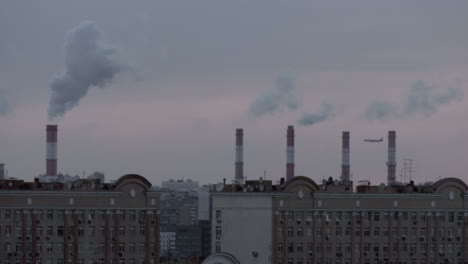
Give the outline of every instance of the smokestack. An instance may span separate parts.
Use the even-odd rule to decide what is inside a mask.
[[[0,164],[0,180],[5,180],[5,173],[4,164]]]
[[[349,141],[350,133],[346,131],[345,130],[342,134],[342,169],[341,180],[344,181],[350,181],[350,152]]]
[[[286,178],[287,180],[294,177],[294,127],[292,126],[288,126],[287,133],[287,155],[286,174]]]
[[[235,182],[238,184],[243,184],[244,179],[243,172],[243,129],[239,128],[237,129],[236,130],[236,152],[235,173]]]
[[[388,160],[387,164],[388,170],[388,175],[387,177],[388,185],[393,185],[396,181],[395,182],[396,162],[396,132],[394,131],[389,131],[388,134]]]
[[[56,176],[57,174],[57,132],[58,130],[57,125],[47,125],[46,129],[47,135],[47,143],[46,164],[46,176]],[[50,179],[55,177],[46,177]]]

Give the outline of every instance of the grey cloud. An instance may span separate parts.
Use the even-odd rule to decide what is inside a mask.
[[[5,91],[1,86],[0,88],[0,115],[5,115],[9,112],[11,108],[10,104],[7,99],[7,96]]]
[[[324,122],[331,119],[334,115],[334,109],[333,105],[328,103],[322,102],[321,107],[321,108],[318,112],[314,113],[305,113],[299,118],[298,122],[300,125],[307,126],[313,125],[322,122]]]
[[[463,89],[458,85],[455,87],[451,87],[443,91],[436,91],[438,90],[436,86],[427,84],[423,81],[416,81],[411,87],[407,96],[403,100],[403,104],[400,106],[387,101],[374,101],[367,107],[365,115],[369,120],[376,120],[397,119],[412,118],[420,116],[428,117],[437,112],[440,107],[463,99],[464,93]]]
[[[54,77],[50,85],[52,92],[48,111],[49,119],[53,119],[62,116],[69,110],[76,106],[79,102],[87,93],[91,87],[104,87],[122,70],[122,66],[113,59],[114,49],[100,42],[100,33],[94,21],[86,21],[81,23],[70,31],[66,37],[65,52],[65,68],[64,72]]]
[[[299,102],[297,98],[293,93],[293,82],[291,78],[282,76],[284,77],[278,77],[275,82],[275,90],[267,93],[258,98],[250,105],[249,112],[252,116],[260,117],[268,114],[273,115],[285,109],[296,110],[299,106]]]

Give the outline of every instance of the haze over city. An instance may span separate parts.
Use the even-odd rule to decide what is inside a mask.
[[[397,176],[405,158],[413,160],[415,182],[433,181],[440,177],[456,177],[466,181],[468,146],[467,100],[468,66],[467,1],[396,1],[381,3],[370,1],[355,1],[343,3],[296,1],[246,1],[224,2],[215,1],[171,2],[82,1],[70,3],[49,0],[31,3],[7,2],[0,4],[0,162],[4,163],[9,176],[30,180],[45,172],[45,124],[58,124],[58,168],[60,172],[79,175],[101,171],[111,180],[128,173],[141,174],[154,184],[173,178],[190,178],[202,183],[216,183],[234,177],[234,138],[236,128],[244,128],[244,158],[246,179],[265,177],[276,181],[285,176],[287,125],[294,125],[296,137],[296,175],[305,175],[318,182],[330,176],[339,178],[341,162],[341,131],[350,131],[352,181],[370,180],[375,184],[386,182],[387,130],[397,131]],[[363,142],[383,137],[383,142]]]

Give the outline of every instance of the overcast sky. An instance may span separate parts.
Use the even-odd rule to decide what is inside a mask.
[[[294,125],[296,132],[296,175],[305,175],[317,181],[330,176],[339,177],[341,162],[341,131],[351,131],[351,171],[354,181],[369,180],[375,184],[386,182],[387,130],[397,130],[397,175],[405,158],[413,160],[415,182],[433,181],[440,177],[457,177],[468,182],[468,99],[468,15],[468,1],[281,1],[269,0],[247,1],[97,1],[73,1],[1,1],[0,6],[0,163],[5,163],[9,176],[30,180],[45,171],[45,124],[59,124],[59,172],[80,175],[102,170],[110,181],[128,173],[139,173],[157,185],[170,178],[190,178],[201,183],[215,183],[234,178],[235,128],[244,128],[245,174],[249,180],[263,176],[276,181],[285,176],[287,125]],[[97,31],[99,43],[96,49],[105,63],[98,67],[110,66],[106,62],[117,64],[102,83],[69,77],[76,63],[103,62],[93,58],[91,50],[66,44],[74,41],[71,36],[82,29],[89,25],[81,40],[89,44],[89,36]],[[51,86],[57,89],[75,89],[75,85],[84,89],[84,94],[58,119],[48,120],[49,103],[62,97],[53,97]],[[365,143],[362,139],[384,137],[384,143]]]

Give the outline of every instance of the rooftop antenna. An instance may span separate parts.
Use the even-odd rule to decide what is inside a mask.
[[[267,171],[265,169],[264,172],[264,179],[266,180]]]

